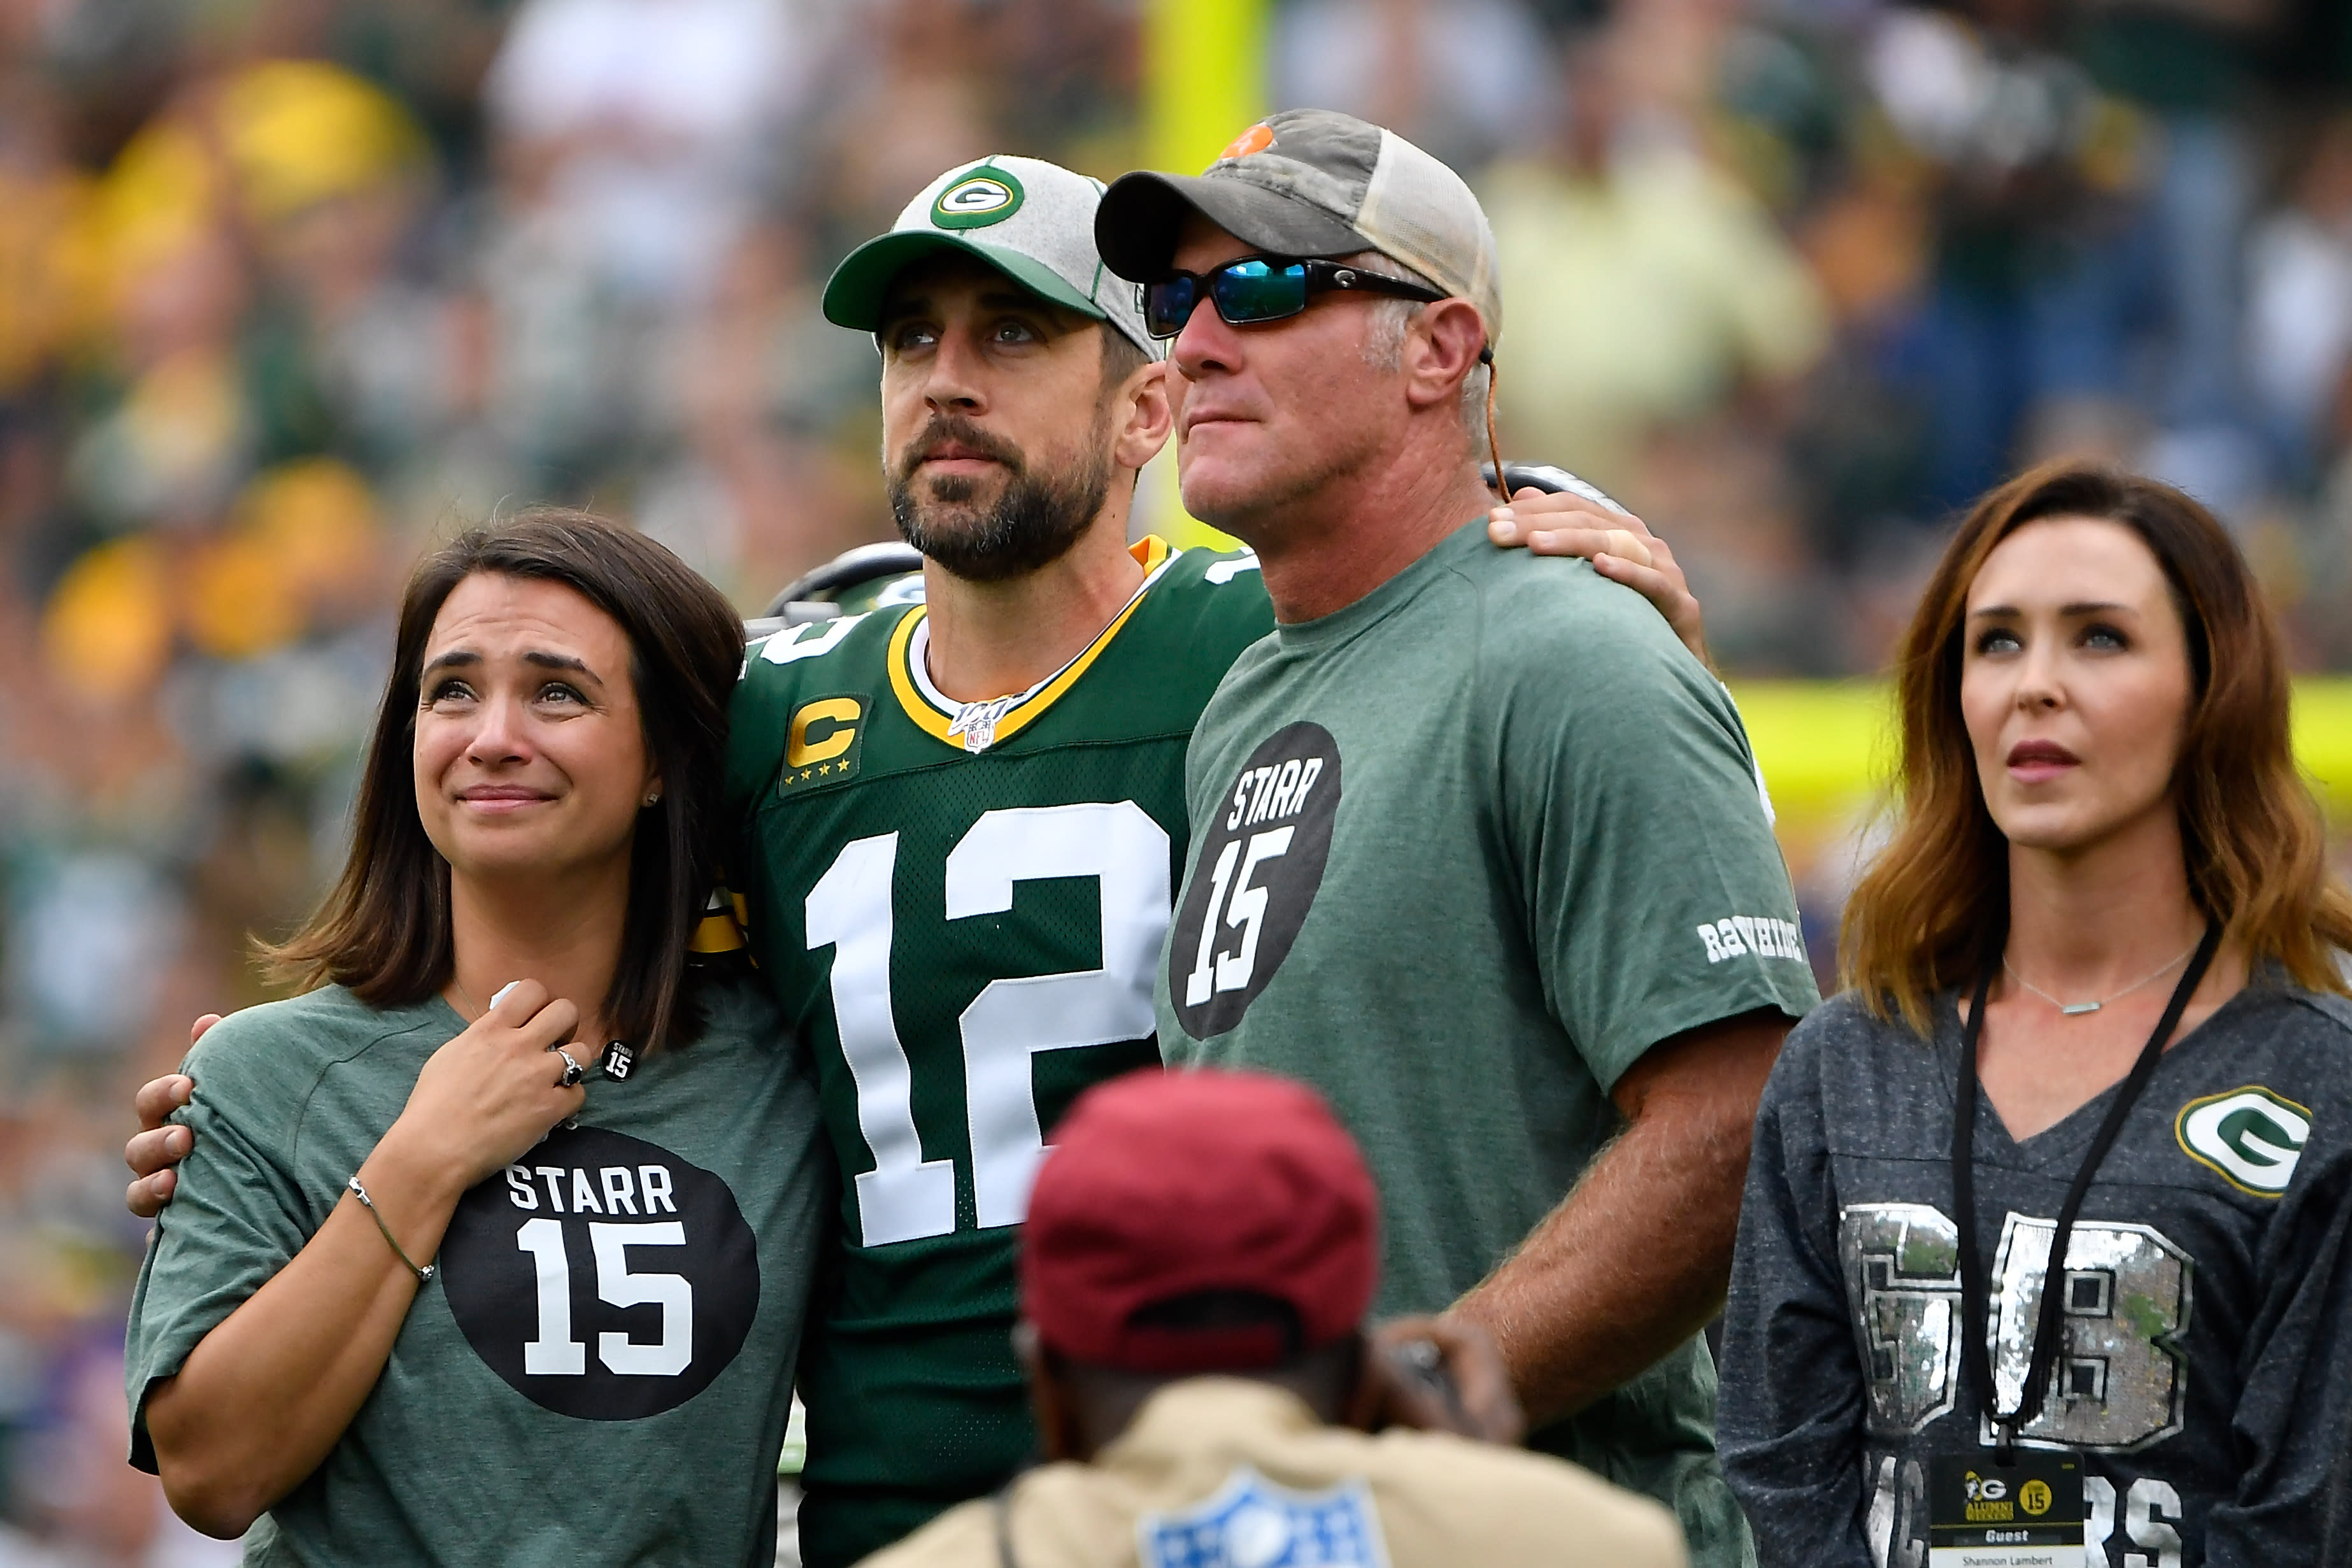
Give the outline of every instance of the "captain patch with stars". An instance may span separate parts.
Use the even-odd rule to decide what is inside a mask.
[[[761,1284],[754,1236],[724,1180],[652,1143],[604,1128],[559,1129],[514,1164],[474,1187],[460,1200],[441,1248],[441,1276],[453,1316],[472,1349],[508,1384],[546,1410],[591,1420],[635,1420],[674,1408],[704,1390],[739,1354],[758,1310]]]
[[[1323,882],[1342,784],[1339,752],[1333,735],[1319,724],[1301,721],[1277,731],[1251,752],[1225,791],[1224,806],[1200,840],[1191,888],[1176,915],[1168,946],[1170,992],[1178,1019],[1197,1040],[1230,1031],[1266,987],[1295,942]]]

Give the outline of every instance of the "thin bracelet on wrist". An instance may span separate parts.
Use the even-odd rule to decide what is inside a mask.
[[[383,1237],[402,1264],[414,1273],[420,1286],[428,1282],[435,1277],[436,1266],[432,1264],[419,1266],[412,1260],[394,1237],[355,1173],[347,1182],[347,1186],[371,1215]]]

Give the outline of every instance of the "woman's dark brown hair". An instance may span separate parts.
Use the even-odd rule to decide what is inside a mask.
[[[615,1035],[650,1049],[691,1039],[699,1026],[686,992],[686,953],[718,873],[729,700],[743,658],[742,624],[720,595],[667,549],[633,531],[583,512],[537,508],[489,527],[470,531],[422,560],[409,581],[401,607],[394,663],[360,783],[352,847],[342,875],[318,911],[288,942],[261,950],[272,976],[309,989],[334,982],[379,1008],[415,1005],[446,986],[453,973],[448,865],[427,838],[416,808],[412,754],[425,646],[442,605],[460,582],[478,573],[563,584],[618,623],[632,649],[631,677],[648,753],[663,784],[659,802],[638,815],[620,962],[601,1012]]]
[[[1841,938],[1842,977],[1881,1018],[1899,1014],[1915,1031],[1930,1032],[1930,997],[1944,988],[1967,983],[2000,956],[2008,924],[2008,844],[1987,809],[1959,701],[1968,593],[1990,552],[2011,532],[2040,519],[2084,516],[2128,526],[2160,563],[2186,626],[2194,691],[2174,776],[2190,894],[2252,962],[2273,961],[2306,989],[2345,992],[2335,952],[2352,948],[2352,897],[2327,871],[2321,817],[2291,752],[2289,680],[2280,637],[2242,557],[2220,523],[2196,500],[2168,485],[2097,466],[2061,461],[2032,469],[1981,499],[1946,549],[1900,647],[1896,674],[1900,724],[1899,813],[1892,842],[1877,856],[1847,904]]]

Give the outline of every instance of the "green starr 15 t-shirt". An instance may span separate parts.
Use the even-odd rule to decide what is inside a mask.
[[[749,974],[715,968],[699,985],[709,1026],[690,1047],[640,1058],[625,1080],[592,1075],[581,1115],[461,1199],[439,1252],[436,1277],[419,1289],[377,1384],[326,1460],[272,1509],[247,1537],[247,1563],[766,1564],[773,1556],[776,1463],[789,1413],[791,1374],[832,1179],[818,1140],[816,1091],[806,1061]],[[443,1001],[379,1011],[332,987],[225,1018],[188,1055],[194,1100],[176,1116],[196,1137],[142,1269],[126,1348],[134,1465],[155,1468],[142,1408],[155,1384],[178,1373],[196,1343],[295,1257],[344,1194],[344,1184],[402,1110],[424,1061],[465,1026]]]
[[[1305,1079],[1326,1095],[1361,1143],[1384,1200],[1382,1312],[1434,1312],[1478,1282],[1559,1202],[1620,1124],[1611,1087],[1655,1042],[1757,1008],[1799,1016],[1818,998],[1746,737],[1730,700],[1643,598],[1576,562],[1492,549],[1481,521],[1465,526],[1367,598],[1322,619],[1283,626],[1238,658],[1202,716],[1187,758],[1192,856],[1158,984],[1159,1037],[1170,1065],[1257,1068]],[[1693,1339],[1614,1394],[1533,1442],[1675,1506],[1702,1567],[1741,1563],[1751,1550],[1713,1454],[1714,1374],[1702,1342]]]

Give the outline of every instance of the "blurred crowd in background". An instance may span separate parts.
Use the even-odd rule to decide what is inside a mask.
[[[817,313],[828,266],[940,169],[995,151],[1044,155],[1108,178],[1139,162],[1140,0],[0,0],[0,1565],[217,1562],[123,1463],[120,1321],[142,1235],[121,1204],[129,1089],[177,1062],[190,1017],[261,999],[241,944],[299,917],[332,868],[404,569],[433,535],[533,500],[581,502],[635,519],[753,610],[800,571],[890,529],[879,489],[874,349]],[[1877,668],[1952,509],[2025,459],[2063,450],[2103,452],[2186,485],[2227,515],[2276,598],[2303,669],[2352,669],[2352,8],[2324,0],[1298,0],[1275,7],[1265,68],[1271,104],[1335,106],[1397,128],[1471,175],[1496,223],[1507,305],[1498,386],[1508,452],[1567,465],[1618,493],[1677,545],[1732,675],[1856,675]]]

